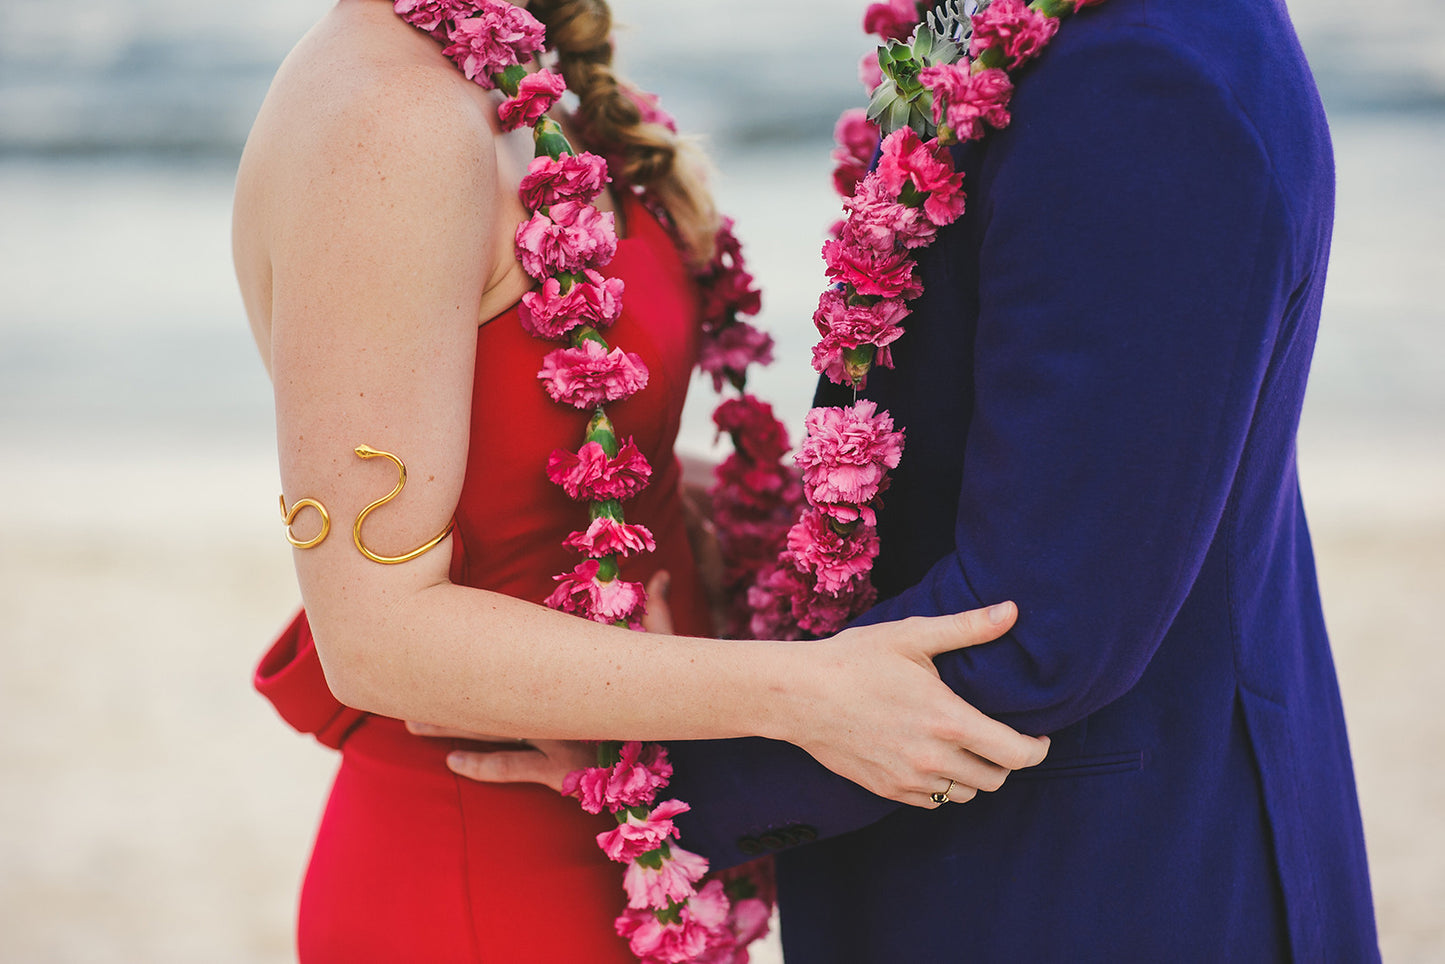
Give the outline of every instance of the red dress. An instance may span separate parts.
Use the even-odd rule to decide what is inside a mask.
[[[258,669],[256,684],[291,724],[342,750],[342,759],[312,855],[301,897],[299,948],[301,964],[496,962],[523,964],[636,962],[612,927],[623,907],[622,866],[606,859],[594,837],[615,824],[610,815],[589,816],[575,802],[537,785],[495,786],[468,781],[449,772],[443,760],[461,742],[413,737],[399,721],[343,708],[326,688],[303,612],[270,650]],[[481,327],[478,342],[469,457],[456,519],[452,582],[541,602],[555,586],[552,577],[581,561],[560,540],[586,523],[586,509],[546,479],[544,468],[553,449],[579,447],[587,414],[551,401],[535,375],[549,346],[526,334],[512,309]],[[625,280],[624,309],[608,340],[640,355],[651,372],[645,390],[607,409],[624,440],[630,434],[655,469],[650,487],[625,505],[628,519],[653,529],[659,550],[623,565],[623,577],[643,581],[661,567],[673,574],[670,601],[679,633],[708,634],[707,613],[687,539],[673,446],[698,345],[698,294],[667,233],[635,198],[626,193],[622,208],[628,232],[604,273]]]

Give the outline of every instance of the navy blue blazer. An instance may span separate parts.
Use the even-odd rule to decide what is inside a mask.
[[[685,844],[724,866],[776,850],[788,963],[1373,961],[1378,956],[1364,846],[1345,730],[1296,475],[1295,437],[1320,310],[1333,219],[1333,165],[1325,115],[1283,4],[1274,0],[1112,0],[1069,19],[1041,59],[1018,74],[1012,126],[960,151],[969,209],[922,257],[925,290],[894,349],[897,370],[873,372],[866,392],[907,428],[906,450],[880,516],[879,603],[861,622],[953,612],[1012,598],[1021,609],[1016,628],[1000,641],[938,658],[941,676],[971,704],[1025,732],[1052,734],[1050,759],[970,803],[929,810],[892,805],[825,771],[795,747],[761,740],[674,744],[675,793],[694,807],[680,822]]]

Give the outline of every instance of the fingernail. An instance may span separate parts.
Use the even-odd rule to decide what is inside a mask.
[[[987,614],[990,622],[996,625],[1002,623],[1008,618],[1011,608],[1011,603],[1005,602],[996,604],[988,609]]]
[[[449,768],[456,768],[462,766],[465,761],[465,755],[461,752],[451,752],[447,757],[446,761]]]

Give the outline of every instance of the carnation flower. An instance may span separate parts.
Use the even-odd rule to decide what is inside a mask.
[[[848,408],[819,407],[811,410],[805,420],[807,435],[794,460],[802,468],[805,493],[811,503],[842,503],[857,506],[867,503],[879,493],[887,470],[897,466],[902,454],[903,432],[893,430],[893,421],[887,413],[878,413],[876,403],[863,399]]]
[[[623,83],[618,85],[621,91],[639,110],[642,123],[660,125],[675,134],[678,130],[675,119],[664,109],[660,107],[660,100],[656,94],[637,88],[629,84]]]
[[[761,294],[755,285],[755,279],[746,269],[739,242],[733,232],[733,220],[724,218],[715,239],[715,254],[709,265],[697,275],[703,298],[701,313],[706,327],[718,329],[731,322],[737,314],[755,315],[761,310]]]
[[[662,923],[651,910],[628,908],[616,922],[617,934],[628,939],[630,948],[642,964],[747,964],[747,950],[739,945],[728,921],[728,898],[717,881],[709,881],[678,910],[678,920]]]
[[[572,499],[599,501],[631,498],[647,486],[652,468],[630,437],[621,447],[616,458],[609,458],[600,443],[594,441],[585,443],[575,454],[563,449],[554,450],[548,460],[547,475],[552,482],[562,487]]]
[[[604,265],[610,261],[615,253],[617,241],[613,214],[601,212],[591,205],[578,201],[561,201],[518,226],[515,237],[517,255],[524,269],[531,277],[540,280],[556,272],[578,272],[586,268]]]
[[[834,137],[839,149],[846,152],[848,156],[865,162],[869,162],[879,143],[880,134],[878,125],[868,119],[866,109],[854,108],[843,112],[835,126]]]
[[[741,949],[763,937],[769,932],[771,908],[764,900],[756,898],[747,898],[733,902],[727,923],[733,932],[736,945]]]
[[[868,608],[876,599],[876,591],[866,574],[851,581],[838,593],[823,592],[810,575],[797,570],[788,553],[784,553],[748,590],[748,601],[754,612],[750,627],[755,639],[798,639],[805,633],[821,636],[838,632],[855,616]]]
[[[866,526],[877,526],[876,513],[872,507],[866,504],[856,505],[845,503],[818,503],[813,507],[827,515],[840,525],[851,525],[860,521]],[[885,490],[887,481],[885,477],[884,484],[880,486],[879,492]]]
[[[742,381],[748,365],[755,363],[766,365],[772,361],[773,340],[771,336],[745,322],[737,321],[715,332],[704,334],[697,367],[712,376],[715,391],[721,391],[725,381]]]
[[[607,799],[618,808],[640,806],[651,802],[658,791],[667,785],[673,773],[665,747],[660,744],[629,741],[622,744],[618,762],[611,768]]]
[[[676,922],[661,923],[650,909],[629,909],[614,922],[618,935],[628,940],[630,948],[641,964],[679,964],[697,961],[707,950],[710,935],[706,929],[692,924],[685,908],[682,912],[684,919]]]
[[[864,54],[860,59],[858,66],[858,77],[860,82],[870,94],[883,83],[883,75],[878,57],[878,53],[875,49]]]
[[[879,551],[879,540],[875,529],[869,526],[857,525],[846,535],[840,534],[833,526],[829,517],[816,509],[806,513],[790,530],[787,539],[788,552],[797,569],[813,576],[818,590],[837,595],[858,579],[866,577]]]
[[[611,767],[594,767],[571,772],[564,778],[562,795],[577,797],[584,809],[591,813],[616,812],[625,808],[649,805],[655,797],[656,792],[667,784],[674,771],[661,744],[628,741],[620,746],[618,762]]]
[[[538,375],[552,399],[582,409],[591,409],[601,403],[617,401],[631,396],[647,385],[649,371],[638,355],[614,347],[610,352],[595,340],[587,339],[579,347],[555,349],[546,356]]]
[[[545,29],[538,20],[522,8],[504,0],[481,0],[479,16],[456,20],[448,32],[449,45],[443,49],[443,54],[456,62],[467,78],[489,88],[493,87],[492,75],[503,71],[508,67],[526,62],[545,45]]]
[[[987,49],[998,47],[1002,49],[1008,69],[1015,69],[1038,55],[1058,30],[1059,20],[1030,7],[1022,0],[994,0],[985,9],[972,17],[973,30],[970,54],[976,59]]]
[[[846,585],[842,592],[831,594],[819,591],[816,587],[809,587],[796,593],[791,599],[792,615],[801,629],[816,636],[831,635],[843,629],[850,620],[870,607],[876,599],[877,592],[867,575]]]
[[[619,554],[625,557],[637,552],[653,552],[656,548],[654,536],[646,526],[621,522],[605,515],[592,521],[587,530],[573,532],[564,541],[564,545],[595,557]]]
[[[918,5],[914,0],[889,0],[885,2],[872,4],[866,10],[862,27],[866,33],[875,34],[886,40],[906,41],[911,37],[916,26],[920,20]]]
[[[847,218],[839,235],[840,242],[847,235],[854,243],[865,246],[882,255],[891,254],[896,248],[911,249],[930,244],[936,235],[936,227],[919,208],[901,203],[897,191],[889,188],[881,174],[876,172],[867,175],[859,182],[853,195],[844,202]]]
[[[518,318],[524,329],[535,337],[547,339],[560,339],[582,324],[597,329],[605,329],[614,323],[622,312],[623,280],[616,278],[606,278],[594,270],[588,269],[582,273],[586,280],[574,283],[565,295],[561,292],[561,284],[556,278],[546,278],[540,289],[524,294],[518,306]]]
[[[796,485],[796,479],[788,468],[775,460],[757,461],[734,452],[718,466],[716,473],[720,486],[725,486],[735,498],[736,502],[756,511],[768,511]]]
[[[793,600],[800,594],[809,590],[810,586],[803,575],[789,562],[781,565],[774,561],[768,568],[764,569],[747,593],[747,603],[752,612],[749,628],[752,639],[795,640],[801,638],[803,633],[794,614]]]
[[[693,960],[698,964],[747,964],[748,957],[745,945],[740,942],[732,927],[730,902],[722,882],[714,879],[705,883],[687,903],[688,924],[708,931],[708,948]]]
[[[774,463],[788,451],[790,445],[785,428],[775,415],[770,405],[750,394],[745,394],[739,397],[726,399],[714,410],[712,418],[720,433],[727,432],[738,450],[754,461]]]
[[[975,74],[970,71],[968,62],[924,68],[919,74],[919,81],[933,90],[933,118],[939,126],[946,124],[960,141],[978,139],[985,135],[984,123],[1000,130],[1011,122],[1008,107],[1013,91],[1013,85],[1006,72],[997,68],[987,69]]]
[[[863,243],[848,231],[846,223],[842,237],[824,242],[823,255],[829,279],[851,285],[858,294],[888,298],[900,297],[912,299],[922,293],[922,286],[914,274],[915,262],[902,251],[882,253]]]
[[[670,856],[663,858],[659,867],[653,868],[637,862],[630,863],[625,872],[623,884],[628,896],[628,906],[635,909],[667,907],[670,901],[685,901],[696,893],[693,884],[707,872],[708,863],[703,857],[678,847],[670,847]]]
[[[435,35],[443,24],[472,9],[473,5],[465,0],[394,0],[394,11],[406,22],[419,29]]]
[[[838,146],[831,155],[837,164],[833,174],[834,185],[839,194],[846,198],[853,196],[858,184],[867,173],[868,166],[879,143],[880,134],[877,125],[867,119],[867,111],[861,108],[847,110],[841,115],[835,127],[834,136]]]
[[[498,115],[502,130],[509,131],[535,124],[559,100],[566,90],[565,82],[560,75],[548,70],[542,70],[523,77],[519,83],[517,94],[504,101],[499,108]]]
[[[903,300],[895,298],[878,299],[866,304],[853,304],[843,290],[829,287],[822,294],[812,320],[826,343],[836,348],[855,348],[867,345],[882,347],[889,345],[904,333],[900,324],[911,312]]]
[[[812,362],[814,370],[836,384],[853,386],[858,389],[866,388],[868,372],[875,368],[894,368],[890,347],[877,348],[870,358],[849,357],[849,347],[842,344],[838,338],[830,334],[819,341],[812,350]]]
[[[533,211],[564,201],[591,202],[610,181],[605,160],[595,154],[584,152],[576,155],[564,154],[556,159],[545,155],[534,158],[520,184],[519,195],[525,207]]]
[[[617,578],[603,581],[599,579],[600,562],[596,559],[588,559],[576,566],[573,571],[553,577],[560,584],[544,601],[551,608],[603,623],[627,622],[635,628],[640,627],[639,619],[645,611],[646,593],[641,583],[627,581]]]
[[[598,844],[611,860],[622,863],[628,863],[645,853],[659,848],[670,839],[676,839],[680,833],[671,819],[691,809],[687,804],[677,800],[667,800],[658,804],[643,818],[629,811],[625,822],[613,829],[597,835]]]
[[[964,211],[965,196],[961,186],[963,173],[955,171],[946,146],[935,142],[927,146],[911,128],[903,127],[883,140],[881,158],[876,172],[885,187],[896,196],[900,196],[908,185],[924,197],[923,210],[931,222],[941,227],[957,219]]]

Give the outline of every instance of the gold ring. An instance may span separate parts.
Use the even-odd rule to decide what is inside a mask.
[[[950,794],[957,782],[950,778],[947,789],[940,793],[937,792],[930,794],[930,798],[934,804],[942,804],[950,802]]]

